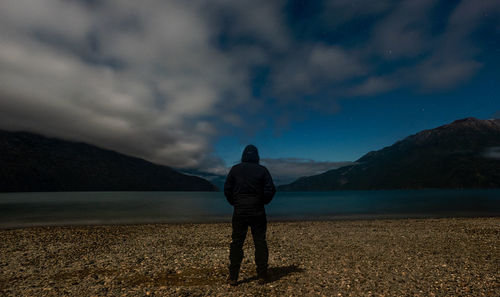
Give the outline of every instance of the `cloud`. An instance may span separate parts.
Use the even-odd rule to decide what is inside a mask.
[[[393,88],[394,87],[394,83],[391,79],[387,78],[379,77],[370,77],[360,84],[355,86],[349,90],[349,94],[356,95],[373,95],[384,92]]]
[[[500,160],[500,147],[491,147],[487,148],[483,154],[483,155],[485,158],[496,159]]]
[[[242,46],[249,47],[255,47],[255,43],[269,50],[284,50],[289,44],[289,32],[283,21],[283,8],[285,5],[285,1],[267,1],[263,0],[249,1],[215,0],[213,1],[201,1],[203,13],[209,18],[211,23],[217,27],[219,37],[223,39],[219,45],[225,48],[241,48]]]
[[[332,98],[339,99],[354,96],[369,96],[379,94],[400,88],[411,88],[422,91],[450,89],[468,80],[484,66],[480,56],[488,49],[480,44],[485,40],[474,40],[473,36],[479,29],[491,31],[500,24],[498,20],[500,8],[498,1],[462,1],[458,5],[444,4],[434,0],[414,1],[376,1],[368,3],[361,1],[332,0],[326,1],[319,14],[293,20],[306,25],[301,25],[301,30],[319,36],[329,35],[340,36],[337,40],[310,40],[291,43],[292,48],[276,58],[271,64],[273,94],[291,106],[297,101],[294,97],[307,95],[307,104],[315,106],[325,106]],[[310,100],[320,100],[315,104],[311,104]],[[299,101],[302,105],[306,100]]]
[[[388,16],[384,18],[375,26],[373,34],[373,49],[381,55],[391,59],[402,58],[409,58],[414,57],[429,49],[431,45],[429,42],[431,33],[429,30],[431,19],[426,17],[435,4],[435,0],[423,0],[419,1],[402,1],[394,5],[395,9],[390,12]]]
[[[287,97],[291,94],[309,94],[317,92],[329,84],[342,82],[353,77],[359,76],[365,73],[365,68],[353,53],[350,53],[338,46],[329,46],[322,44],[315,44],[308,47],[291,53],[290,56],[279,64],[275,66],[273,74],[273,84],[276,93]]]
[[[356,163],[348,161],[342,162],[318,161],[300,158],[265,158],[261,160],[261,164],[265,166],[269,171],[273,179],[273,182],[277,185],[287,184],[292,182],[301,177],[314,175],[322,173],[326,171],[354,164]],[[223,188],[223,185],[230,167],[219,167],[218,170],[209,171],[191,170],[180,170],[183,172],[189,174],[198,176],[209,180],[216,184],[219,188]]]
[[[329,26],[337,27],[354,20],[358,20],[361,18],[366,18],[380,15],[389,11],[394,4],[398,2],[398,0],[383,0],[375,1],[353,0],[336,0],[334,1],[326,1],[324,5],[322,18],[326,21]],[[332,18],[331,16],[335,15],[338,17]]]
[[[474,40],[473,34],[478,30],[492,25],[490,19],[494,19],[500,17],[500,4],[496,1],[472,1],[466,0],[457,5],[448,18],[444,31],[434,43],[436,48],[417,67],[417,72],[423,89],[431,90],[438,89],[448,89],[468,79],[478,71],[483,65],[481,58],[487,48],[482,48],[480,43],[485,41]],[[499,21],[494,21],[498,27]]]
[[[54,1],[6,0],[0,4],[0,35],[2,39],[0,46],[0,106],[2,110],[1,127],[10,130],[27,130],[74,140],[85,141],[164,164],[179,167],[200,166],[207,162],[211,153],[211,143],[216,134],[216,124],[209,119],[223,112],[228,120],[238,117],[220,106],[224,97],[230,94],[244,102],[248,97],[247,75],[237,67],[237,63],[214,47],[211,39],[214,33],[199,6],[185,4],[181,1],[150,1],[146,4],[133,1],[104,1],[92,9],[82,1]]]
[[[464,81],[470,77],[482,66],[481,63],[471,60],[467,61],[453,60],[449,61],[443,60],[436,61],[436,58],[424,63],[420,70],[421,80],[422,84],[425,89],[440,89],[453,87],[458,83]]]
[[[352,165],[354,162],[340,162],[316,161],[308,159],[296,158],[286,158],[270,159],[261,159],[261,163],[266,166],[273,177],[274,181],[277,185],[290,183],[299,178],[305,176],[309,176],[319,174],[326,171],[339,168],[343,166]]]

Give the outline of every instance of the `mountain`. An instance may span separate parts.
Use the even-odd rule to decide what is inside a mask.
[[[317,191],[336,190],[401,189],[446,188],[500,188],[500,128],[500,120],[481,120],[473,118],[465,118],[437,128],[419,132],[378,151],[371,151],[356,161],[354,165],[328,171],[318,175],[301,178],[290,184],[281,186],[277,189],[284,191]]]
[[[157,165],[142,159],[128,156],[112,151],[99,148],[89,144],[66,141],[25,132],[9,132],[0,130],[0,192],[64,191],[215,191],[216,187],[206,180],[199,177],[182,174],[166,166]]]
[[[218,174],[210,172],[202,171],[194,169],[179,169],[180,172],[189,175],[197,176],[207,180],[217,187],[218,190],[223,190],[226,177],[226,174]]]

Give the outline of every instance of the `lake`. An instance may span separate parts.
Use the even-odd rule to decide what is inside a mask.
[[[226,201],[222,192],[45,192],[41,193],[0,193],[0,228],[46,225],[113,224],[200,222],[229,222],[233,209]],[[393,190],[359,191],[303,192],[278,192],[272,202],[266,208],[269,220],[319,220],[373,218],[461,217],[480,216],[500,216],[500,189],[472,190]]]

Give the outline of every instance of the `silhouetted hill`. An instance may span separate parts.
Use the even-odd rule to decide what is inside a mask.
[[[481,120],[473,118],[467,118],[436,128],[419,132],[378,151],[369,152],[358,160],[355,165],[344,167],[313,176],[301,178],[290,184],[281,186],[277,189],[284,191],[315,191],[349,189],[399,189],[440,188],[500,188],[500,159],[497,151],[500,147],[500,120]]]
[[[160,166],[138,158],[128,156],[112,151],[99,148],[95,146],[82,143],[71,142],[24,132],[12,132],[0,131],[0,192],[63,191],[212,191],[216,190],[215,186],[202,178],[182,174],[166,166]]]
[[[209,172],[202,171],[194,169],[179,169],[180,172],[185,174],[197,176],[207,180],[213,184],[218,190],[223,190],[226,177],[226,175],[224,174],[217,174]]]

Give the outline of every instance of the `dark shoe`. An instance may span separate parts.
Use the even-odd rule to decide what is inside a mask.
[[[237,280],[235,279],[228,279],[228,284],[231,286],[237,286],[238,284]]]
[[[267,283],[268,281],[267,275],[261,275],[259,276],[258,277],[258,284],[263,285]]]

